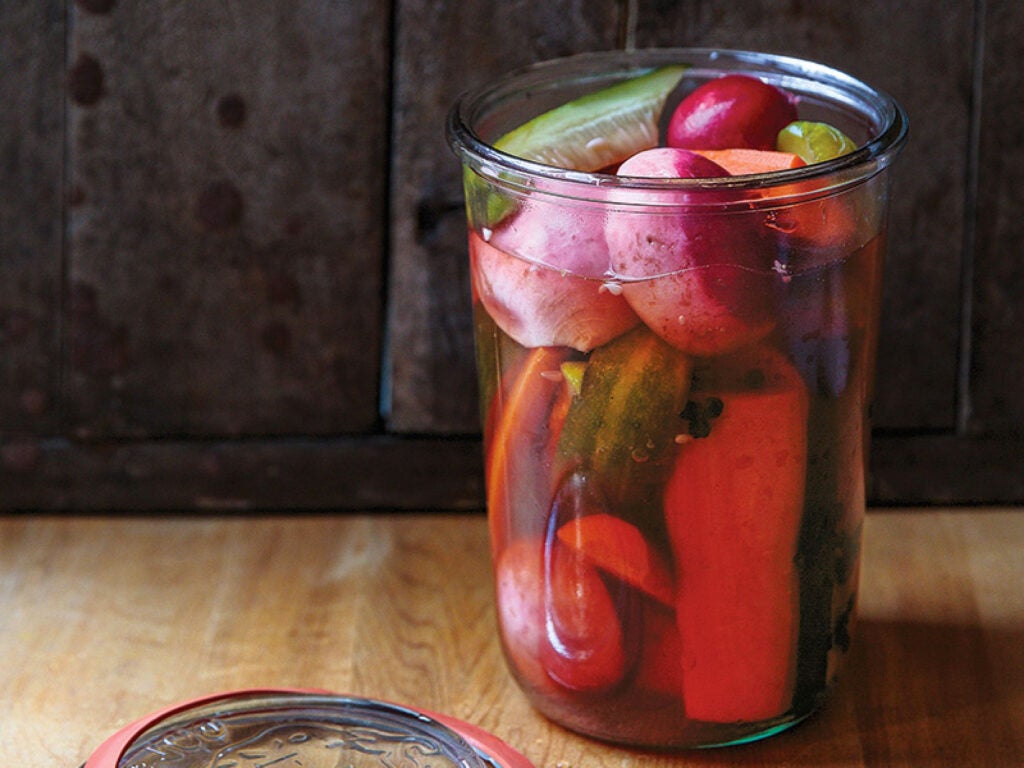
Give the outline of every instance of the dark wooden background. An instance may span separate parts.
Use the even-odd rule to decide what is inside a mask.
[[[911,116],[911,142],[898,164],[885,298],[870,496],[875,505],[1024,502],[1024,267],[1020,258],[1024,236],[1024,5],[1017,0],[746,0],[473,0],[202,0],[38,0],[0,5],[0,509],[478,508],[482,497],[460,176],[442,135],[443,118],[456,93],[521,64],[586,50],[663,45],[742,47],[808,56],[851,72],[896,95]]]

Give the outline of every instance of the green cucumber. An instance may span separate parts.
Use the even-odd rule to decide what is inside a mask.
[[[828,123],[808,121],[796,121],[781,129],[776,140],[776,148],[780,151],[796,154],[808,164],[826,161],[853,152],[856,148],[856,144],[838,129]]]
[[[661,487],[671,470],[678,447],[677,437],[687,431],[683,414],[689,393],[692,370],[690,358],[669,345],[644,326],[640,326],[592,352],[584,372],[579,396],[572,399],[559,442],[555,472],[583,471],[589,482],[596,483],[616,514],[642,525],[652,517],[661,518]]]
[[[537,116],[498,139],[494,146],[505,153],[524,159],[570,170],[593,172],[620,162],[640,151],[657,146],[659,120],[668,96],[677,86],[686,68],[682,65],[671,65],[656,69],[570,101]],[[488,186],[468,167],[464,177],[470,219],[476,226],[493,227],[513,209],[513,202]]]
[[[657,146],[658,140],[658,122],[667,97],[678,84],[685,69],[681,64],[660,68],[568,102],[538,116],[500,138],[494,146],[511,155],[561,168],[583,171],[596,171],[623,160],[639,151]]]

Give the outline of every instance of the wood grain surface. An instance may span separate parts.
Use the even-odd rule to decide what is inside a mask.
[[[958,766],[984,768],[1021,765],[1024,756],[1024,512],[1006,509],[880,511],[867,516],[860,617],[849,671],[823,711],[791,731],[758,744],[703,753],[653,754],[607,746],[566,732],[534,714],[504,669],[494,628],[485,520],[479,515],[394,515],[223,517],[0,517],[0,737],[6,765],[78,765],[116,728],[164,705],[225,689],[258,686],[314,687],[393,700],[453,715],[487,728],[523,752],[537,767],[576,766]]]

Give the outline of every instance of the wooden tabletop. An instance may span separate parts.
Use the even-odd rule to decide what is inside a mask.
[[[401,702],[466,719],[502,737],[540,768],[583,768],[587,766],[1024,766],[1024,510],[959,510],[874,510],[867,519],[860,619],[847,675],[824,710],[787,733],[751,745],[696,753],[652,754],[611,747],[565,732],[534,713],[506,674],[495,635],[485,522],[480,514],[223,517],[101,517],[13,516],[0,519],[0,741],[5,766],[79,766],[107,735],[129,721],[178,701],[226,689],[273,686],[314,687]]]

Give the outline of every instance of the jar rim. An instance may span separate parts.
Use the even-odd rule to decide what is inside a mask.
[[[533,768],[524,756],[490,733],[455,718],[381,700],[336,693],[320,689],[259,688],[220,692],[177,703],[151,713],[121,728],[98,746],[81,768],[119,768],[126,757],[155,746],[154,754],[159,755],[181,743],[193,749],[206,738],[213,742],[226,740],[230,724],[244,719],[246,725],[273,728],[286,728],[298,725],[331,726],[343,724],[385,728],[396,735],[396,743],[415,740],[435,745],[451,763],[462,768]],[[227,743],[216,743],[216,749],[223,750]]]
[[[909,124],[905,112],[892,96],[839,69],[803,58],[747,50],[679,47],[589,52],[539,62],[513,70],[481,86],[464,91],[451,106],[446,123],[446,137],[453,152],[477,173],[504,186],[532,189],[538,179],[558,195],[608,201],[609,192],[621,191],[627,203],[629,191],[758,190],[803,182],[833,180],[829,187],[843,187],[864,181],[888,166],[906,143]],[[846,106],[857,108],[862,118],[874,116],[872,136],[852,152],[836,158],[791,169],[738,176],[689,179],[625,177],[607,173],[565,169],[512,155],[495,147],[473,126],[481,112],[512,99],[527,85],[537,88],[601,77],[627,79],[660,66],[679,63],[690,64],[689,74],[708,71],[739,72],[796,83],[828,87],[828,94]],[[603,190],[597,198],[594,189]]]

